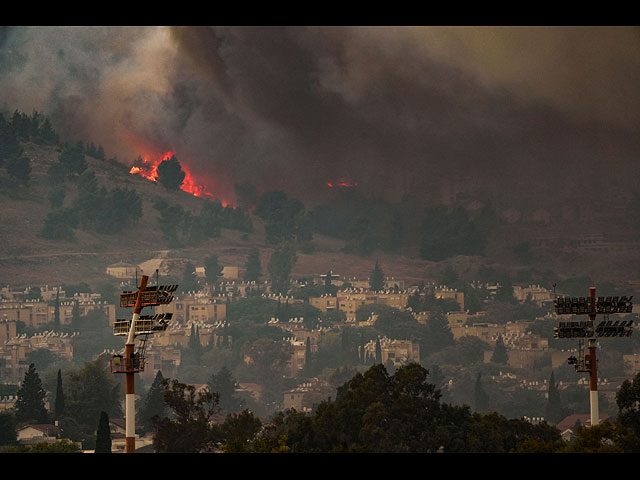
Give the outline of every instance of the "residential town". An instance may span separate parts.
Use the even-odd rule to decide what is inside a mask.
[[[505,389],[522,388],[546,393],[548,383],[529,374],[550,357],[552,370],[567,363],[568,352],[554,347],[548,338],[529,330],[536,320],[558,323],[553,310],[554,292],[539,285],[514,285],[512,295],[516,302],[528,302],[549,311],[543,318],[517,319],[501,323],[494,322],[484,311],[471,312],[465,309],[465,293],[445,285],[407,285],[402,279],[386,278],[384,288],[376,292],[369,288],[369,279],[346,279],[333,274],[329,282],[337,287],[335,295],[324,294],[303,299],[271,293],[269,281],[259,284],[239,280],[240,267],[225,267],[220,284],[214,289],[204,281],[201,290],[179,293],[170,304],[157,306],[154,313],[169,314],[171,319],[166,330],[151,335],[145,349],[145,368],[138,375],[149,385],[159,371],[166,377],[177,376],[186,350],[196,334],[200,345],[216,349],[233,343],[234,339],[226,332],[227,310],[233,302],[259,291],[261,298],[277,300],[279,305],[308,304],[321,312],[341,312],[343,320],[328,326],[307,327],[303,317],[272,316],[264,322],[271,327],[277,327],[287,334],[283,339],[291,345],[285,376],[291,379],[300,378],[299,385],[282,391],[277,407],[282,410],[294,409],[301,412],[311,412],[321,401],[335,397],[335,386],[322,376],[302,377],[310,353],[315,354],[327,332],[350,328],[357,330],[374,325],[379,315],[373,311],[364,319],[356,314],[366,306],[382,305],[409,314],[421,325],[429,325],[434,312],[412,310],[409,299],[430,296],[436,299],[449,301],[445,315],[447,327],[456,342],[469,337],[484,342],[483,363],[491,362],[498,343],[504,344],[507,355],[504,372],[492,376],[491,380]],[[15,289],[5,285],[0,293],[0,382],[6,385],[19,385],[29,367],[29,354],[45,350],[58,357],[72,361],[74,354],[74,341],[79,333],[61,333],[53,329],[41,330],[58,322],[63,326],[71,324],[74,317],[84,317],[90,312],[101,312],[112,329],[120,314],[119,306],[102,299],[99,294],[77,293],[69,297],[62,288],[44,285]],[[373,359],[391,368],[421,362],[420,344],[409,339],[380,336],[358,346],[358,355],[364,359]],[[19,431],[19,439],[26,443],[57,438],[55,425],[31,425]],[[138,278],[139,270],[124,263],[107,267],[108,273],[124,283]],[[623,354],[624,370],[619,377],[631,377],[640,371],[640,354]],[[237,390],[259,401],[263,387],[259,383],[239,380]],[[599,388],[601,395],[613,402],[619,382],[601,378]],[[12,408],[17,397],[11,394],[0,397],[0,410]],[[106,349],[95,357],[107,360],[119,351]],[[112,431],[116,439],[121,427],[118,419],[111,419]],[[326,284],[328,275],[319,273],[313,282],[318,285]],[[500,285],[486,285],[487,302]],[[454,379],[444,380],[442,389],[451,389]],[[254,360],[248,352],[244,357],[245,364],[250,365]],[[18,333],[26,327],[38,332],[33,334]],[[151,439],[139,438],[140,446],[151,443]],[[196,267],[196,274],[204,280],[204,270]],[[585,384],[587,378],[577,378],[575,382]],[[116,441],[114,451],[125,448]],[[565,429],[570,436],[572,424]],[[588,424],[588,414],[582,419]]]

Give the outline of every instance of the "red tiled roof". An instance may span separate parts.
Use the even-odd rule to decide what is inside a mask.
[[[561,432],[567,429],[572,429],[575,425],[577,421],[580,421],[581,425],[586,426],[591,424],[591,414],[572,414],[559,422],[556,426]],[[609,418],[607,414],[600,414],[600,420],[603,421]]]
[[[30,427],[38,430],[42,432],[47,435],[51,436],[56,435],[61,433],[61,431],[56,425],[50,424],[31,424],[24,427],[22,428],[26,428]]]

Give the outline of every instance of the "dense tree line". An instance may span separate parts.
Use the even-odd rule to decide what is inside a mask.
[[[266,242],[274,245],[282,243],[295,241],[299,246],[307,245],[312,239],[312,233],[309,215],[301,201],[290,197],[282,191],[267,191],[259,197],[253,213],[264,221]]]
[[[379,363],[364,372],[355,374],[339,388],[335,402],[330,399],[319,403],[311,414],[291,410],[278,412],[265,424],[249,410],[228,414],[222,424],[211,424],[207,427],[199,419],[208,418],[219,410],[215,393],[205,394],[206,406],[189,395],[189,387],[176,381],[165,383],[165,400],[170,410],[181,409],[182,415],[156,423],[154,442],[157,451],[259,453],[419,453],[436,452],[459,453],[573,453],[640,452],[640,443],[635,418],[638,414],[638,376],[624,384],[616,398],[621,414],[615,421],[606,420],[596,427],[578,427],[574,439],[569,442],[562,440],[559,430],[546,422],[534,423],[522,418],[508,418],[494,412],[472,412],[467,405],[457,406],[443,402],[439,390],[427,380],[429,372],[417,364],[406,365],[391,374]],[[192,430],[190,424],[198,426]]]
[[[459,453],[571,453],[640,452],[640,400],[640,375],[624,382],[617,395],[618,416],[595,427],[577,427],[575,438],[570,443],[561,439],[559,430],[546,422],[534,424],[522,418],[509,418],[494,412],[480,410],[481,404],[473,412],[469,406],[445,403],[437,384],[436,374],[415,363],[399,367],[392,373],[378,362],[365,371],[352,374],[339,386],[335,400],[322,400],[310,414],[291,410],[277,412],[267,421],[260,419],[235,396],[236,384],[230,371],[226,367],[211,375],[207,390],[196,392],[194,386],[162,377],[160,371],[139,407],[140,420],[146,431],[153,431],[155,451],[165,453],[249,452],[264,453],[421,453],[436,452]],[[78,447],[66,442],[43,450],[38,447],[16,447],[16,428],[21,424],[58,420],[65,436],[87,448],[108,452],[110,438],[105,426],[109,417],[122,418],[119,386],[111,380],[102,360],[97,360],[66,376],[64,385],[59,371],[54,413],[44,410],[45,391],[33,364],[26,374],[15,410],[0,413],[0,441],[3,451],[28,452],[44,451],[69,452],[78,451]],[[477,374],[475,386],[477,403],[484,393]],[[213,418],[222,415],[223,422],[212,422]],[[550,385],[551,397],[555,386]]]
[[[159,198],[154,201],[153,206],[159,214],[157,225],[169,247],[173,248],[188,245],[197,245],[206,240],[219,237],[222,227],[247,233],[253,232],[253,226],[250,216],[241,210],[230,206],[223,206],[220,201],[205,201],[198,213],[194,214],[177,203],[171,204],[163,199]]]
[[[190,387],[177,381],[165,382],[165,401],[176,416],[162,420],[157,416],[154,425],[154,446],[157,452],[211,452],[220,450],[224,452],[362,453],[485,452],[503,453],[515,451],[526,442],[548,445],[560,441],[560,431],[546,424],[535,425],[523,420],[507,419],[496,414],[472,414],[467,406],[459,407],[441,403],[439,391],[426,379],[429,372],[415,363],[400,368],[390,376],[383,366],[378,364],[356,375],[340,387],[335,401],[322,401],[310,415],[292,410],[277,413],[266,425],[249,410],[228,414],[222,424],[207,424],[206,420],[219,411],[215,392],[206,393],[198,399]]]
[[[60,140],[58,135],[53,128],[49,118],[36,111],[31,115],[15,110],[11,116],[5,119],[5,114],[0,112],[0,136],[3,140],[0,144],[0,157],[8,152],[4,148],[10,148],[15,154],[18,150],[19,146],[17,142],[31,141],[43,145],[58,145]]]
[[[52,424],[56,421],[65,438],[81,444],[85,449],[95,447],[99,427],[105,415],[115,418],[122,418],[120,385],[107,370],[103,357],[86,363],[80,369],[68,371],[64,376],[59,369],[55,388],[46,388],[38,370],[33,362],[29,367],[17,395],[17,400],[14,408],[0,414],[0,446],[17,446],[17,428],[29,424]],[[17,447],[13,450],[2,451],[30,452],[46,451],[57,452],[71,452],[78,451],[78,445],[63,442],[62,445],[48,449]],[[46,407],[47,396],[52,404],[51,412]],[[51,395],[46,394],[49,389]]]
[[[308,214],[312,232],[339,238],[345,241],[344,251],[361,255],[370,255],[377,249],[387,252],[394,252],[406,248],[416,249],[421,257],[426,260],[439,261],[458,255],[483,255],[488,239],[498,222],[498,217],[491,204],[487,203],[483,209],[472,214],[460,207],[452,209],[422,205],[414,197],[406,196],[400,201],[395,203],[377,196],[366,196],[354,190],[340,192],[334,199],[311,208]]]

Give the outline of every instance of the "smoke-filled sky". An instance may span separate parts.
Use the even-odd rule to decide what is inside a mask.
[[[0,109],[7,111],[38,111],[50,117],[62,137],[96,142],[129,166],[140,154],[173,152],[213,194],[231,200],[235,183],[252,182],[260,191],[281,188],[293,196],[310,199],[327,190],[327,182],[349,181],[364,190],[399,195],[407,191],[426,193],[444,178],[471,178],[506,188],[551,191],[584,182],[589,186],[601,186],[603,173],[616,171],[631,185],[637,184],[640,111],[640,27],[52,27],[44,27],[0,27]]]

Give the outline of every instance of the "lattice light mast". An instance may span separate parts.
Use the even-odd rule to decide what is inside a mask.
[[[126,428],[125,441],[125,453],[135,453],[135,373],[144,371],[145,363],[144,351],[148,335],[167,329],[168,322],[173,315],[169,313],[150,316],[140,316],[143,307],[169,304],[173,299],[173,292],[177,289],[177,285],[161,286],[147,286],[148,276],[142,275],[137,292],[123,292],[120,296],[120,307],[135,307],[131,320],[117,320],[114,324],[114,335],[126,335],[124,356],[115,354],[111,361],[111,373],[126,373],[126,390],[125,413]],[[144,337],[136,353],[135,348],[135,338],[140,335]]]
[[[558,315],[588,315],[589,321],[578,321],[560,322],[558,327],[554,328],[555,338],[579,338],[579,357],[572,356],[568,358],[568,363],[574,366],[577,372],[584,372],[589,373],[591,420],[591,426],[599,425],[599,416],[597,382],[597,339],[611,337],[629,337],[633,330],[633,320],[612,321],[608,319],[609,314],[631,313],[633,306],[631,301],[633,297],[620,296],[596,297],[596,287],[589,287],[589,297],[558,297],[555,301],[555,310]],[[588,353],[582,357],[582,348],[584,340],[588,340]],[[605,319],[596,325],[596,314],[603,314]]]

